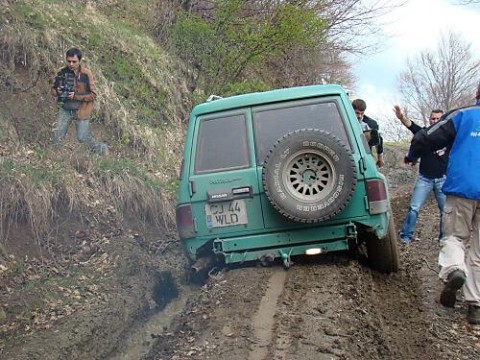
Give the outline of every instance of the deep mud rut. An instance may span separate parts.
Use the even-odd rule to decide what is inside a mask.
[[[47,333],[37,334],[23,341],[21,347],[6,348],[7,359],[101,359],[144,360],[224,359],[231,360],[414,359],[480,359],[480,327],[471,327],[465,320],[466,307],[461,293],[455,310],[443,308],[437,301],[442,285],[437,277],[438,233],[438,209],[431,198],[421,213],[414,242],[409,246],[399,245],[401,265],[399,273],[386,275],[370,270],[361,258],[353,259],[342,253],[326,254],[318,257],[296,258],[292,267],[285,271],[279,262],[265,268],[255,264],[222,269],[212,274],[202,286],[185,283],[181,254],[178,249],[164,254],[165,258],[155,265],[155,271],[168,276],[151,276],[152,270],[145,266],[146,259],[139,257],[134,269],[129,281],[119,276],[119,295],[111,294],[117,301],[111,302],[109,311],[94,309],[89,313],[80,314]],[[397,230],[401,226],[408,204],[415,174],[411,169],[393,166],[384,171],[390,180],[392,204]],[[389,150],[387,162],[397,164],[404,151],[396,153]],[[161,299],[162,306],[153,311],[145,311],[152,299]],[[87,327],[93,317],[104,326]],[[143,274],[149,274],[150,281],[138,280]]]

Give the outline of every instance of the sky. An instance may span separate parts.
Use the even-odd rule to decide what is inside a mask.
[[[366,114],[378,120],[381,126],[395,120],[392,108],[394,104],[401,104],[401,96],[397,83],[400,72],[406,69],[407,58],[413,59],[426,49],[435,50],[438,46],[442,32],[453,31],[462,35],[463,39],[472,45],[473,54],[480,57],[480,42],[478,38],[478,27],[480,23],[480,4],[466,6],[452,5],[456,0],[408,0],[407,4],[390,12],[379,19],[383,25],[382,30],[391,36],[386,39],[382,39],[381,52],[355,59],[354,68],[357,75],[357,85],[352,97],[363,98],[367,104]]]

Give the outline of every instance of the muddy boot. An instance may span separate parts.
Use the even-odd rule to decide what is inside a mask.
[[[480,324],[480,306],[473,305],[469,305],[468,307],[467,320],[470,324],[476,324],[476,325]]]
[[[456,294],[458,290],[462,287],[465,282],[466,278],[465,273],[461,270],[456,270],[448,275],[447,281],[441,293],[440,298],[440,302],[443,306],[452,308],[455,306],[456,298]]]

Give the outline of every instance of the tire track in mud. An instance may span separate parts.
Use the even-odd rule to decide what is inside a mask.
[[[334,255],[330,257],[324,255],[320,263],[293,266],[287,273],[283,291],[279,296],[278,282],[274,278],[277,273],[272,274],[270,282],[276,283],[275,296],[267,289],[251,325],[258,341],[250,352],[249,360],[286,359],[291,360],[326,359],[432,359],[436,357],[428,331],[427,321],[417,300],[418,282],[414,278],[407,279],[401,274],[383,275],[372,271],[356,262]],[[258,322],[258,319],[275,319],[273,326],[271,322]]]
[[[271,358],[276,359],[330,359],[336,355],[341,355],[342,351],[338,347],[343,335],[338,330],[336,324],[338,316],[338,310],[345,308],[337,295],[338,272],[331,269],[335,265],[330,264],[325,267],[313,266],[301,266],[290,269],[281,304],[276,329],[276,341],[272,345]]]
[[[314,360],[331,359],[346,360],[367,359],[372,360],[395,359],[443,359],[437,339],[431,330],[433,320],[431,311],[425,308],[422,284],[416,269],[402,268],[399,273],[387,275],[377,273],[343,254],[325,254],[317,258],[301,259],[286,272],[280,265],[269,268],[248,267],[225,272],[210,280],[192,300],[174,326],[158,338],[158,346],[148,359],[182,359],[277,360]]]
[[[280,270],[273,273],[269,280],[268,286],[265,295],[263,296],[257,311],[252,320],[252,325],[255,338],[258,340],[249,354],[248,360],[260,360],[264,359],[268,352],[268,347],[272,340],[272,331],[275,320],[275,315],[277,312],[277,303],[279,298],[283,291],[285,280],[287,276],[286,272],[282,269],[278,269]]]

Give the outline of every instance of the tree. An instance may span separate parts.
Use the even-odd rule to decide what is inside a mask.
[[[399,76],[400,88],[405,104],[413,110],[413,114],[424,120],[426,126],[426,120],[432,109],[440,108],[446,111],[461,106],[472,104],[473,99],[480,72],[480,63],[478,59],[474,59],[471,50],[471,45],[461,39],[459,34],[450,31],[443,33],[435,51],[427,50],[422,51],[416,58],[407,60],[406,69]]]
[[[178,19],[172,32],[172,41],[179,55],[189,67],[189,71],[192,75],[192,89],[196,88],[198,82],[208,92],[224,93],[230,84],[244,80],[246,72],[261,69],[267,61],[298,46],[313,48],[318,40],[324,36],[324,21],[316,16],[312,10],[289,2],[280,2],[273,8],[264,8],[261,2],[250,2],[241,0],[210,1],[211,9],[207,7],[199,14],[186,14]]]
[[[372,0],[368,1],[362,0],[318,0],[312,2],[317,12],[328,24],[327,30],[329,41],[324,49],[331,49],[332,47],[350,53],[363,55],[370,52],[377,52],[382,42],[378,39],[384,36],[381,24],[376,21],[383,15],[394,9],[403,5],[406,1]]]
[[[381,43],[382,30],[381,25],[377,21],[380,16],[396,7],[402,6],[404,2],[400,1],[373,0],[369,1],[355,0],[307,0],[301,1],[295,0],[297,4],[301,3],[303,7],[312,9],[319,18],[323,20],[325,27],[324,37],[317,39],[315,48],[296,47],[276,58],[270,60],[270,71],[275,72],[275,78],[280,82],[284,81],[284,85],[292,85],[317,83],[338,83],[350,88],[353,86],[354,78],[351,72],[351,66],[347,59],[347,54],[356,54],[360,56],[377,51]],[[271,0],[271,3],[279,2]]]
[[[180,57],[185,61],[191,81],[191,90],[200,87],[207,91],[227,94],[250,82],[253,86],[276,87],[300,85],[327,82],[335,82],[351,87],[353,80],[345,54],[350,53],[363,54],[374,49],[379,42],[373,43],[366,35],[379,32],[381,28],[373,23],[375,19],[393,6],[386,0],[372,0],[367,2],[358,0],[176,0],[183,11],[173,26],[170,38]]]

